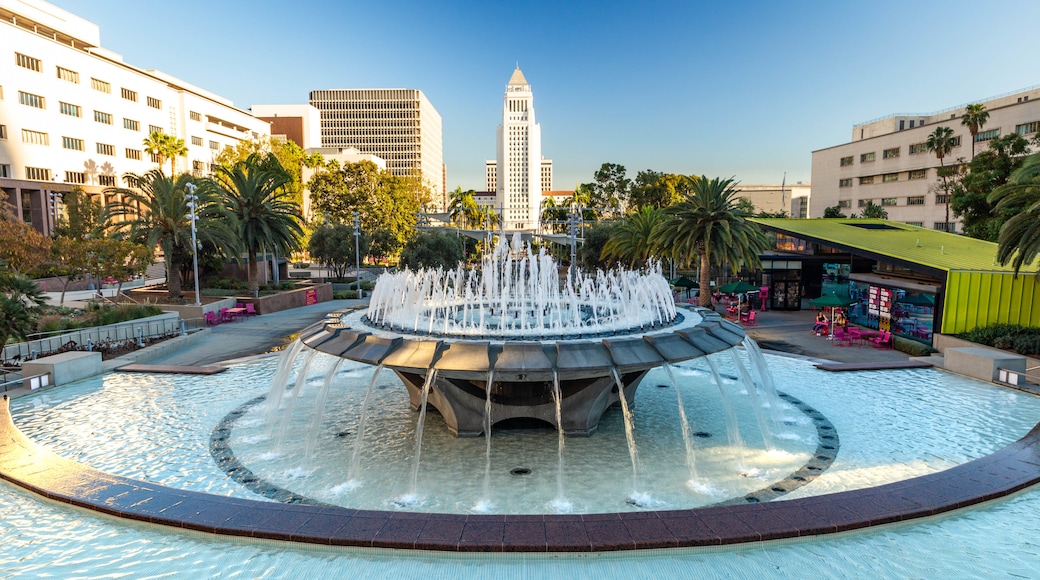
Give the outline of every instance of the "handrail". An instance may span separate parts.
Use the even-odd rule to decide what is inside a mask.
[[[4,392],[9,392],[8,385],[17,383],[21,384],[28,380],[40,377],[45,376],[50,373],[41,373],[36,375],[31,375],[27,377],[23,376],[23,377],[16,380],[7,381],[0,384],[0,386],[3,386]]]
[[[853,124],[853,128],[868,125],[886,119],[896,117],[929,117],[965,108],[969,104],[980,103],[984,103],[1021,93],[1028,92],[1034,90],[1040,89],[1040,85],[1035,85],[1015,90],[982,99],[974,100],[969,102],[928,113],[895,113],[886,115],[867,121]]]

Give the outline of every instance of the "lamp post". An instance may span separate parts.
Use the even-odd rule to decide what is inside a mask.
[[[198,263],[197,256],[196,224],[198,217],[196,212],[199,198],[196,194],[197,186],[192,183],[188,183],[184,186],[187,190],[185,196],[188,209],[188,217],[191,222],[192,245],[193,255],[194,278],[195,294],[195,306],[201,306],[199,283]]]
[[[359,213],[355,210],[353,213],[353,222],[355,242],[356,270],[356,287],[357,289],[356,298],[361,299],[360,261],[359,242],[360,231],[359,228]]]

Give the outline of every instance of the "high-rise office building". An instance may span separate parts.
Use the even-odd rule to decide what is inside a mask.
[[[375,155],[386,161],[387,170],[398,176],[419,175],[430,189],[437,209],[446,207],[441,117],[421,90],[407,89],[332,89],[310,91],[310,104],[320,112],[321,143],[323,147],[355,148],[362,153]]]

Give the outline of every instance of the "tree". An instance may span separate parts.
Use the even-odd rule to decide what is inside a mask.
[[[160,169],[154,169],[141,176],[129,173],[124,176],[127,188],[106,188],[105,193],[121,196],[121,200],[112,206],[112,215],[124,217],[125,221],[117,222],[114,226],[119,237],[153,248],[159,246],[163,252],[166,260],[168,297],[175,300],[181,298],[180,266],[184,256],[191,256],[191,224],[186,203],[187,184],[192,182],[193,177],[187,174],[171,177],[166,177]],[[198,240],[211,243],[229,253],[235,249],[236,240],[232,231],[226,224],[227,217],[212,187],[199,187],[197,194],[199,198],[197,233]]]
[[[251,155],[264,155],[269,153],[274,155],[285,170],[289,173],[290,181],[286,186],[294,203],[302,206],[302,192],[304,188],[303,177],[303,169],[323,167],[325,162],[320,153],[309,154],[293,141],[276,139],[269,137],[264,137],[259,139],[239,141],[234,147],[224,147],[216,157],[216,164],[231,169],[238,163],[244,161]]]
[[[171,163],[171,176],[175,174],[175,163],[178,156],[186,157],[188,153],[184,140],[167,134],[161,131],[152,131],[143,141],[144,151],[150,155],[158,156],[158,165],[161,168],[167,158]]]
[[[665,210],[670,218],[661,224],[659,235],[661,247],[669,248],[671,256],[681,263],[689,263],[695,255],[700,255],[700,283],[702,288],[709,288],[711,267],[716,264],[726,264],[736,271],[743,266],[754,267],[759,263],[758,253],[768,248],[767,238],[755,224],[746,220],[746,216],[737,206],[737,192],[733,179],[715,178],[709,181],[705,175],[697,180],[690,180],[691,191],[686,200]],[[710,307],[710,292],[701,292],[700,306]]]
[[[238,247],[247,252],[248,264],[247,273],[249,291],[257,297],[259,289],[259,281],[257,257],[263,251],[272,251],[287,256],[300,248],[303,235],[298,208],[290,199],[290,193],[284,188],[292,179],[272,154],[261,155],[255,154],[229,168],[219,165],[210,183],[215,187],[215,196],[219,196],[231,221],[231,227],[236,234]]]
[[[928,137],[926,141],[926,147],[930,152],[934,152],[940,163],[940,169],[938,173],[942,181],[942,187],[946,200],[946,214],[945,221],[947,229],[949,228],[950,218],[950,192],[947,178],[949,174],[945,171],[944,158],[952,151],[954,140],[952,129],[942,126],[938,126]]]
[[[0,208],[0,259],[5,263],[5,267],[17,274],[26,273],[47,261],[50,255],[51,239],[36,231],[31,225],[14,218]]]
[[[643,207],[637,212],[625,218],[613,228],[612,235],[602,249],[601,258],[606,260],[615,259],[622,263],[632,267],[639,265],[645,265],[647,261],[658,253],[655,232],[667,217],[662,209],[647,205]]]
[[[975,138],[988,119],[989,114],[984,104],[977,103],[975,104],[968,104],[965,108],[965,113],[961,118],[963,126],[967,127],[972,138],[972,156],[974,159],[975,151]]]
[[[619,164],[605,163],[594,173],[594,182],[584,185],[589,189],[591,206],[597,208],[597,212],[609,216],[620,217],[619,208],[622,212],[629,201],[631,182],[627,177],[625,167]]]
[[[480,215],[479,207],[474,196],[476,191],[472,190],[462,191],[460,186],[450,194],[448,208],[449,220],[458,227],[471,228],[475,222],[479,219]]]
[[[662,208],[681,202],[684,194],[688,189],[688,182],[682,175],[662,173],[650,170],[645,170],[638,173],[630,189],[629,202],[629,207],[638,212],[644,206],[651,206],[657,208]]]
[[[613,231],[618,224],[617,222],[600,222],[584,227],[582,233],[582,240],[577,249],[577,266],[586,271],[594,271],[598,269],[606,269],[615,264],[615,260],[603,258],[603,249],[613,235]]]
[[[831,219],[840,218],[844,218],[848,217],[841,211],[841,206],[836,205],[836,206],[827,207],[824,211],[823,218]]]
[[[1040,152],[1028,157],[1019,169],[1014,172],[1007,183],[995,189],[988,198],[988,202],[995,205],[997,212],[1006,212],[1017,211],[1007,221],[1000,230],[998,242],[997,260],[1003,265],[1011,263],[1017,276],[1022,266],[1034,263],[1040,252]],[[1040,280],[1040,268],[1035,276]]]
[[[72,282],[81,278],[88,272],[88,259],[90,239],[85,237],[80,238],[63,236],[54,237],[51,246],[51,263],[57,273],[63,281],[59,304],[64,304],[65,295],[68,287]]]
[[[0,260],[0,350],[10,339],[16,338],[22,341],[27,340],[27,336],[35,327],[39,311],[39,307],[46,303],[47,298],[31,279],[11,269],[6,262]]]
[[[355,242],[353,232],[353,227],[344,224],[321,225],[312,233],[308,246],[308,253],[323,264],[330,268],[335,279],[342,279],[346,277],[347,272],[353,269],[357,260],[355,253]],[[367,255],[371,245],[371,238],[366,234],[362,233],[358,240],[361,256]]]
[[[963,233],[969,236],[994,242],[998,241],[1000,229],[1006,221],[1023,210],[1020,206],[1005,206],[999,213],[987,198],[997,188],[1007,183],[1014,171],[1021,166],[1025,155],[1029,153],[1029,142],[1015,132],[1004,136],[998,137],[988,142],[988,149],[975,155],[962,172],[958,170],[951,182],[951,208],[955,216],[962,218]]]
[[[880,219],[884,220],[888,219],[888,212],[881,206],[873,203],[873,201],[868,201],[862,212],[861,217],[868,219]]]
[[[441,268],[446,270],[455,268],[464,260],[464,244],[456,235],[450,235],[440,232],[431,231],[418,233],[403,248],[400,258],[400,266],[417,270],[422,268],[431,269]]]
[[[54,231],[54,237],[65,237],[82,239],[103,236],[111,221],[110,212],[100,202],[79,188],[74,189],[63,194],[62,201],[65,210],[63,215],[59,216]]]

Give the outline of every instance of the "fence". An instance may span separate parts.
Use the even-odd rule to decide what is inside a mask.
[[[146,338],[183,332],[185,328],[176,313],[166,313],[156,316],[110,325],[88,328],[67,332],[22,343],[8,345],[3,349],[0,361],[5,367],[20,366],[21,362],[59,351],[74,350],[84,347],[122,341],[141,341]],[[69,342],[73,342],[76,348],[69,348]]]

